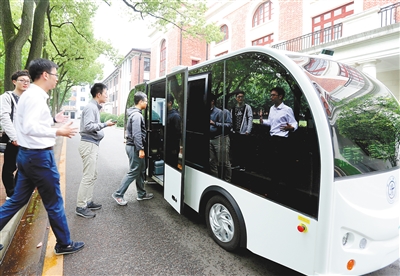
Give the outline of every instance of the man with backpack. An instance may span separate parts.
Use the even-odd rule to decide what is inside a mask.
[[[11,78],[15,88],[13,91],[7,91],[0,97],[1,101],[1,108],[0,119],[3,132],[1,142],[6,143],[6,147],[4,153],[4,161],[2,169],[2,180],[6,193],[6,201],[13,195],[17,176],[18,175],[13,173],[17,170],[16,160],[19,148],[16,131],[13,123],[17,108],[18,101],[23,92],[27,90],[30,85],[30,76],[27,70],[19,70],[14,73]]]
[[[145,178],[146,162],[145,158],[146,130],[144,119],[141,112],[147,108],[148,100],[146,95],[142,92],[136,92],[134,96],[134,102],[135,106],[128,109],[127,112],[129,116],[126,129],[126,150],[129,160],[129,170],[121,181],[120,186],[112,195],[113,199],[118,203],[116,204],[123,206],[127,205],[127,201],[124,199],[124,195],[132,182],[136,179],[137,199],[139,201],[153,199],[153,193],[147,193],[144,187]]]

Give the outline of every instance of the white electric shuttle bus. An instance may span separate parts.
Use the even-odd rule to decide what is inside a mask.
[[[356,69],[323,56],[312,56],[260,47],[243,49],[191,67],[181,67],[169,75],[135,87],[128,96],[127,107],[133,106],[133,96],[136,91],[144,91],[148,96],[148,107],[145,113],[148,135],[148,159],[147,176],[163,186],[165,199],[179,212],[188,206],[204,217],[211,236],[219,245],[229,251],[244,247],[256,254],[308,275],[344,274],[359,275],[380,269],[399,259],[399,170],[400,110],[399,103],[388,89],[381,83]],[[260,123],[260,116],[266,119],[271,106],[270,91],[274,87],[281,87],[287,92],[283,102],[292,109],[299,128],[290,133],[284,144],[277,145],[270,135],[269,126]],[[222,113],[218,135],[210,134],[210,109],[212,100]],[[237,104],[238,91],[244,91],[244,101],[251,109],[252,113],[243,113],[240,107],[230,112]],[[241,118],[252,124],[250,133],[243,135],[231,130],[240,127]]]

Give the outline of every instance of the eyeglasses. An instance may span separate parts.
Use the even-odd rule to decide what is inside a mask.
[[[16,80],[24,84],[29,84],[30,82],[30,80],[28,80],[18,79],[20,80]]]
[[[237,96],[237,98],[244,98],[244,96]]]
[[[46,73],[50,74],[51,75],[56,76],[57,79],[59,76],[58,74],[51,73],[46,71]]]
[[[279,95],[278,94],[270,94],[270,97],[274,97]]]

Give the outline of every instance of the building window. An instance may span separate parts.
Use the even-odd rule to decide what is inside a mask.
[[[272,19],[272,5],[271,1],[268,1],[263,3],[258,7],[253,16],[252,25],[254,27],[255,27],[268,21]]]
[[[150,58],[146,57],[144,57],[144,71],[150,71]]]
[[[81,92],[85,92],[85,87],[81,87]]]
[[[218,42],[221,42],[227,40],[229,37],[229,33],[228,26],[226,25],[222,25],[224,26],[221,26],[220,30],[224,35],[224,37]]]
[[[262,37],[253,41],[252,40],[252,45],[255,46],[260,46],[270,44],[273,42],[273,34],[269,34],[269,35]]]
[[[199,60],[192,60],[192,65],[195,65],[199,63]]]
[[[165,75],[166,65],[166,42],[164,39],[161,44],[160,53],[160,76],[164,76]]]
[[[85,97],[81,97],[80,100],[81,102],[85,102]]]
[[[321,43],[325,43],[339,38],[341,35],[341,29],[338,25],[334,27],[334,25],[339,23],[338,20],[346,17],[354,13],[354,1],[345,5],[332,10],[312,18],[313,45],[317,45]]]

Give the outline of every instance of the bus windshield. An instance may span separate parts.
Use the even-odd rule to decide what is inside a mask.
[[[316,91],[319,95],[331,127],[334,153],[335,177],[341,177],[387,170],[399,166],[400,115],[399,105],[395,97],[385,86],[354,68],[341,63],[329,60],[302,56],[290,56],[304,71],[314,86]]]

